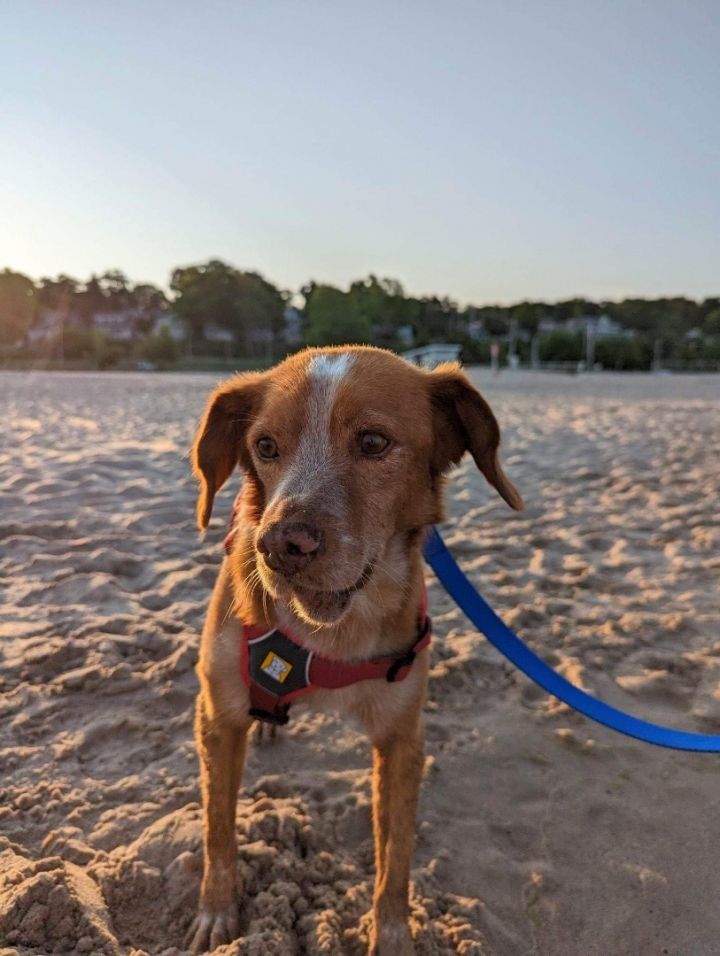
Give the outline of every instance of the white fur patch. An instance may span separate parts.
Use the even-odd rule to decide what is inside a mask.
[[[311,383],[311,388],[306,409],[306,423],[301,433],[294,459],[273,497],[273,502],[285,496],[308,500],[323,495],[326,510],[331,511],[342,517],[343,497],[335,476],[334,457],[330,433],[332,411],[338,386],[354,363],[354,357],[349,352],[316,355],[308,364],[307,373]]]
[[[308,372],[311,377],[320,380],[324,379],[337,382],[348,372],[354,361],[354,357],[348,353],[335,353],[318,355],[312,359],[308,367]]]

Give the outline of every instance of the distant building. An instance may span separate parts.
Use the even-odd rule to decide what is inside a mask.
[[[383,323],[376,323],[372,325],[372,340],[377,346],[393,348],[397,345],[407,348],[412,347],[415,341],[415,331],[413,326],[409,324],[405,324],[397,326],[388,322]]]
[[[28,343],[34,345],[49,341],[57,337],[64,326],[75,326],[81,324],[78,315],[65,309],[58,309],[42,308],[39,312],[34,322],[27,331],[26,338]]]
[[[284,329],[282,337],[288,346],[295,346],[299,345],[302,339],[302,314],[297,308],[291,305],[286,305],[283,316],[284,322]]]
[[[157,335],[166,330],[174,341],[178,343],[184,341],[187,337],[187,332],[185,324],[175,314],[168,312],[163,312],[158,314],[152,322],[150,329],[151,334]]]
[[[230,344],[234,343],[234,335],[232,331],[213,324],[206,324],[203,330],[203,336],[206,341],[215,343]]]
[[[474,340],[480,340],[488,337],[488,334],[482,319],[473,318],[469,320],[467,324],[467,331],[470,338]]]
[[[157,334],[164,328],[168,330],[174,341],[179,342],[186,338],[186,330],[184,324],[172,313],[160,309],[153,311],[146,309],[134,308],[96,313],[89,320],[76,310],[65,308],[41,308],[32,325],[27,331],[26,340],[29,345],[39,345],[56,339],[64,329],[74,328],[95,329],[113,341],[127,343],[140,339],[148,333]]]
[[[99,312],[94,315],[92,324],[98,330],[102,332],[115,342],[130,342],[136,337],[136,325],[138,317],[137,311],[133,309],[126,309],[112,312]]]
[[[612,337],[634,338],[636,334],[635,330],[626,328],[606,314],[596,316],[581,316],[563,320],[557,320],[550,318],[541,319],[538,326],[538,332],[545,333],[556,331],[562,331],[570,333],[581,333],[595,338]]]
[[[625,327],[605,314],[597,316],[583,316],[567,320],[566,327],[568,331],[588,333],[597,338],[612,336],[617,337],[635,337],[635,331]]]
[[[408,324],[397,326],[396,335],[399,344],[407,348],[413,346],[415,339],[415,334],[413,326]]]

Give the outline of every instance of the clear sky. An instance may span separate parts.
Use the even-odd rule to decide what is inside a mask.
[[[369,272],[399,278],[411,294],[447,294],[464,302],[681,294],[697,297],[720,293],[720,2],[716,0],[530,0],[406,2],[367,0],[256,0],[248,2],[136,0],[0,0],[0,263],[36,276],[65,272],[82,277],[117,266],[135,279],[167,284],[170,268],[217,257],[263,273],[284,288],[297,289],[309,278],[342,285]]]

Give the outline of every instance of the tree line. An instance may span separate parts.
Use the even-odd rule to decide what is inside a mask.
[[[593,358],[607,368],[649,368],[659,349],[667,365],[720,368],[720,296],[698,301],[684,297],[606,301],[575,298],[557,302],[525,301],[510,305],[464,305],[448,297],[407,295],[399,280],[372,276],[352,282],[346,290],[312,281],[296,292],[282,289],[255,271],[241,270],[220,260],[214,260],[172,270],[167,290],[149,283],[134,283],[121,271],[113,270],[81,280],[65,275],[37,280],[8,268],[0,272],[0,358],[6,363],[56,357],[102,367],[122,366],[139,359],[162,365],[216,358],[270,362],[305,344],[371,343],[400,350],[436,342],[453,342],[461,345],[467,362],[489,362],[491,341],[500,342],[503,354],[512,351],[521,362],[579,362],[586,354],[582,323],[603,316],[616,334],[605,335],[594,344]]]

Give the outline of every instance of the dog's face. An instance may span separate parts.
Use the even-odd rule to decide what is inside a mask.
[[[497,458],[500,431],[491,409],[456,366],[444,366],[431,372],[413,366],[389,352],[364,346],[302,351],[268,372],[240,375],[217,390],[211,398],[194,447],[194,469],[202,485],[197,514],[201,529],[207,527],[214,495],[238,463],[245,474],[245,512],[253,523],[258,570],[264,587],[274,598],[288,602],[304,620],[318,625],[337,622],[351,606],[354,597],[380,568],[389,574],[400,550],[416,543],[422,528],[440,519],[442,476],[469,449],[485,477],[514,509],[522,508],[521,497],[502,471]]]

